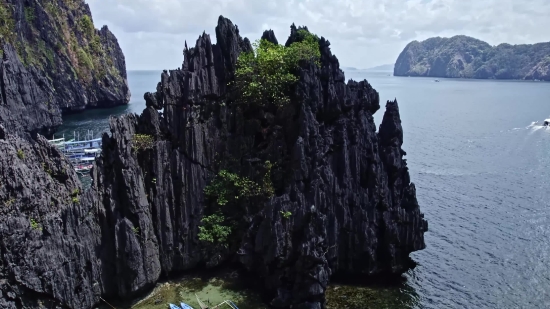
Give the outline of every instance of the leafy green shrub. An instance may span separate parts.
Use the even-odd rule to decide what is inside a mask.
[[[85,15],[80,19],[79,24],[80,28],[85,34],[89,36],[93,35],[95,29],[93,23],[91,19],[88,15]]]
[[[93,69],[93,64],[92,60],[88,54],[81,48],[79,48],[77,52],[79,63],[80,65],[84,66],[89,69]]]
[[[145,134],[134,134],[134,135],[131,142],[132,144],[132,148],[135,150],[143,150],[152,148],[154,143],[154,139],[153,136]]]
[[[54,66],[54,58],[53,51],[46,46],[45,41],[40,39],[38,42],[38,47],[39,49],[42,53],[45,58],[46,58],[50,65]]]
[[[213,201],[214,199],[219,206],[224,206],[232,199],[238,200],[243,198],[255,196],[260,194],[260,188],[258,184],[245,177],[241,177],[234,173],[231,173],[226,170],[221,170],[216,177],[205,189],[205,196]]]
[[[17,155],[21,160],[25,158],[25,156],[24,152],[20,149],[17,151]]]
[[[285,219],[289,219],[292,215],[293,214],[289,211],[280,211],[281,214]]]
[[[228,237],[231,233],[232,230],[231,227],[223,225],[225,218],[222,214],[213,214],[208,216],[203,217],[201,221],[203,225],[199,227],[199,235],[198,233],[199,240],[212,243],[222,244],[227,246]]]
[[[42,228],[38,222],[33,218],[31,218],[30,221],[30,225],[32,229],[39,230],[40,230],[41,232]]]
[[[52,2],[47,3],[46,8],[47,12],[53,16],[51,17],[57,18],[59,14],[59,10],[56,4],[52,0]]]
[[[76,204],[80,202],[79,197],[80,191],[77,187],[77,189],[74,189],[71,194],[71,198],[72,202]]]
[[[33,23],[34,19],[35,19],[34,8],[32,7],[25,7],[25,20],[29,23]]]
[[[101,54],[102,52],[100,37],[97,35],[96,34],[90,42],[90,47],[92,52],[96,54]]]
[[[12,7],[4,3],[1,3],[0,8],[0,39],[5,39],[9,41],[12,41],[14,37],[15,22],[12,16],[11,8]]]
[[[242,53],[238,58],[234,84],[239,98],[240,103],[251,103],[261,105],[272,103],[281,106],[285,105],[290,101],[289,92],[289,87],[298,80],[296,73],[300,61],[314,61],[318,66],[320,57],[319,38],[303,29],[298,31],[299,36],[299,40],[287,47],[272,43],[266,40],[256,41],[253,45],[254,51],[246,53]]]

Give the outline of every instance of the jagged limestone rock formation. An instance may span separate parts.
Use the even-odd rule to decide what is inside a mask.
[[[76,176],[56,149],[39,136],[36,141],[26,141],[0,131],[0,202],[11,202],[3,210],[0,222],[0,304],[7,308],[90,308],[102,298],[131,298],[152,287],[162,277],[175,272],[220,265],[233,261],[258,275],[274,308],[325,308],[324,292],[332,275],[363,277],[400,274],[411,266],[409,253],[425,248],[423,236],[428,227],[419,208],[401,147],[403,138],[397,102],[388,102],[384,119],[377,134],[372,115],[380,108],[378,93],[366,82],[345,81],[337,59],[330,51],[328,41],[320,37],[321,65],[303,60],[298,70],[298,82],[292,87],[290,104],[284,105],[245,106],[235,103],[235,92],[231,85],[239,54],[252,50],[251,44],[227,18],[220,17],[216,31],[217,44],[212,44],[208,34],[201,35],[193,48],[185,48],[182,69],[163,72],[156,93],[145,94],[147,107],[140,116],[128,115],[111,119],[111,136],[103,135],[103,154],[97,159],[92,173],[93,187],[81,195]],[[221,222],[231,233],[220,242],[205,242],[204,227],[217,214],[226,219]],[[293,25],[287,46],[302,38],[298,29]]]
[[[11,132],[34,132],[32,131],[48,132],[62,123],[61,112],[58,106],[49,103],[51,98],[50,93],[52,90],[49,86],[46,78],[40,75],[40,73],[33,67],[26,69],[19,60],[16,51],[12,46],[8,44],[4,46],[3,58],[0,62],[0,123]]]
[[[463,35],[459,35],[449,38],[434,37],[421,42],[413,41],[406,46],[397,59],[394,69],[394,76],[417,76],[490,79],[503,79],[550,80],[550,43],[541,43],[529,45],[512,45],[503,43],[497,46],[492,46],[485,42]]]
[[[92,190],[82,194],[81,184],[73,168],[57,149],[40,136],[35,140],[24,139],[9,133],[0,125],[0,308],[12,309],[20,308],[90,308],[98,301],[98,297],[102,292],[102,276],[109,274],[103,269],[99,257],[102,239],[97,216],[99,214]]]
[[[0,0],[0,54],[3,58],[0,68],[0,88],[12,95],[5,98],[3,94],[0,103],[0,121],[8,131],[50,133],[62,123],[61,113],[96,107],[107,107],[129,103],[130,94],[127,82],[125,59],[116,38],[105,25],[100,31],[94,28],[90,10],[84,0],[35,0],[31,1],[15,0]]]
[[[132,272],[147,281],[140,271],[152,265],[155,273],[168,273],[204,265],[213,266],[235,257],[248,269],[260,275],[275,308],[320,308],[324,306],[324,292],[331,276],[337,274],[369,275],[384,274],[399,274],[410,267],[409,253],[425,248],[423,236],[428,227],[419,209],[403,155],[402,134],[397,102],[388,102],[385,117],[377,135],[372,115],[379,107],[379,95],[366,81],[345,83],[337,58],[331,54],[328,40],[320,38],[321,66],[303,62],[290,104],[281,108],[270,106],[248,109],[232,103],[232,91],[225,86],[233,74],[239,53],[250,50],[249,42],[238,35],[238,30],[228,19],[220,18],[216,32],[218,45],[211,44],[208,34],[200,36],[193,48],[185,50],[182,69],[163,72],[156,94],[145,94],[148,107],[140,117],[126,116],[111,121],[113,137],[105,142],[104,158],[99,164],[105,175],[98,175],[99,192],[112,192],[101,199],[120,212],[132,217],[149,242],[137,241],[140,246],[132,246],[139,252],[158,245],[158,250],[147,259],[137,259]],[[267,170],[266,161],[273,165],[269,175],[275,194],[271,197],[243,200],[223,214],[238,221],[227,247],[209,247],[199,240],[201,219],[215,211],[203,192],[220,170],[226,169],[261,184]],[[155,141],[151,148],[132,152],[132,139],[135,134],[151,135]],[[298,31],[293,25],[287,47],[299,38]],[[136,281],[128,281],[128,290],[137,290]],[[264,37],[276,40],[268,31]],[[118,216],[119,223],[127,219]],[[151,237],[156,234],[157,245]]]

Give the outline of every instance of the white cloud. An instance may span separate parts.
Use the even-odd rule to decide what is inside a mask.
[[[116,35],[126,55],[128,69],[171,69],[180,66],[183,59],[182,52],[185,40],[192,46],[199,35],[205,30],[215,42],[215,28],[219,14],[223,15],[238,25],[242,35],[253,41],[259,38],[267,26],[274,30],[280,43],[284,43],[289,33],[289,27],[293,22],[297,25],[306,25],[311,31],[328,39],[331,43],[333,52],[337,55],[342,65],[363,68],[394,62],[400,52],[409,41],[416,39],[421,40],[433,36],[449,36],[460,34],[473,36],[494,45],[504,42],[515,44],[550,41],[550,1],[546,0],[331,0],[213,0],[201,1],[177,0],[88,0],[97,28],[106,23]]]

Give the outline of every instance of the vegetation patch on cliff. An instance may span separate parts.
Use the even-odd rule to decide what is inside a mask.
[[[144,134],[134,134],[131,141],[132,147],[135,151],[149,149],[153,147],[154,143],[154,137],[150,135]]]
[[[14,33],[15,23],[11,11],[12,7],[7,5],[5,2],[0,0],[0,43],[4,41],[10,42],[13,41],[15,35]],[[2,56],[3,52],[0,45],[0,56]]]
[[[319,38],[305,30],[301,29],[299,32],[299,40],[287,47],[282,45],[272,43],[266,40],[258,40],[253,44],[254,50],[251,52],[241,54],[238,58],[234,84],[238,93],[238,102],[249,104],[265,105],[271,103],[281,106],[289,103],[290,99],[289,94],[290,86],[299,80],[296,74],[301,61],[312,61],[318,65],[320,57]]]
[[[265,172],[260,184],[246,177],[240,176],[227,170],[221,170],[211,182],[204,190],[206,199],[214,204],[210,207],[212,215],[205,215],[201,221],[202,225],[199,228],[199,240],[215,244],[219,244],[228,247],[228,238],[235,229],[238,229],[243,207],[254,200],[257,202],[273,196],[274,192],[270,176],[272,164],[268,161],[264,163]]]

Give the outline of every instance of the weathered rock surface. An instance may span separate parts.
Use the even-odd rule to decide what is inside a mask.
[[[434,37],[421,42],[415,41],[408,44],[398,57],[394,69],[394,76],[418,76],[485,79],[508,79],[543,80],[550,81],[550,43],[541,43],[529,45],[512,45],[503,43],[497,46],[492,46],[485,42],[463,35],[448,38]]]
[[[226,84],[233,78],[238,54],[251,50],[250,42],[240,36],[237,27],[221,16],[216,31],[217,44],[212,44],[207,34],[201,35],[193,48],[185,48],[183,69],[163,72],[156,93],[145,94],[147,107],[140,116],[128,115],[111,119],[111,136],[103,136],[103,151],[92,172],[93,187],[75,201],[73,192],[80,187],[74,173],[57,151],[42,138],[28,142],[0,131],[0,202],[11,201],[0,213],[0,305],[6,308],[75,308],[91,308],[100,298],[130,298],[153,286],[161,277],[171,273],[235,261],[259,275],[274,308],[325,308],[324,292],[332,275],[370,276],[399,274],[411,267],[409,253],[425,248],[424,235],[428,225],[420,211],[401,148],[403,137],[397,102],[387,102],[384,119],[377,134],[372,115],[380,108],[378,93],[366,82],[345,81],[337,59],[331,52],[327,39],[320,38],[321,66],[303,62],[290,104],[284,107],[245,108],[233,103],[233,90]],[[228,219],[236,222],[228,246],[213,246],[198,239],[201,219],[215,210],[203,190],[222,168],[255,181],[272,184],[274,195],[255,199],[246,199],[224,212]],[[287,45],[300,38],[293,25]],[[138,136],[151,136],[154,142],[138,144]],[[19,148],[25,153],[23,160],[17,156]],[[266,160],[274,165],[267,169]]]
[[[11,94],[0,101],[0,120],[10,132],[14,129],[21,131],[39,132],[47,135],[62,123],[61,113],[96,107],[109,107],[128,103],[130,94],[127,82],[125,59],[116,38],[105,25],[100,31],[94,28],[89,7],[83,0],[66,1],[62,0],[45,1],[0,0],[0,55],[4,54],[1,72],[0,87]],[[21,125],[15,128],[16,123]]]
[[[97,171],[98,192],[110,192],[101,199],[120,215],[116,217],[119,225],[128,218],[147,235],[132,246],[133,264],[120,262],[131,268],[135,280],[126,280],[124,291],[135,291],[154,282],[159,275],[204,265],[214,266],[230,258],[237,251],[238,260],[248,269],[260,275],[275,308],[324,308],[324,292],[331,276],[338,274],[362,274],[366,277],[379,274],[399,274],[410,267],[409,253],[425,248],[423,234],[428,228],[419,208],[401,147],[403,137],[397,102],[388,102],[384,120],[377,135],[372,115],[379,109],[379,95],[366,81],[346,83],[337,59],[330,51],[328,41],[321,37],[322,65],[304,64],[290,105],[284,108],[268,108],[247,111],[231,103],[232,92],[225,85],[233,74],[238,53],[251,49],[228,19],[220,18],[216,31],[218,44],[211,44],[208,34],[200,35],[194,48],[186,49],[182,70],[164,71],[156,93],[145,95],[148,107],[140,117],[126,116],[111,121],[112,138],[105,140],[104,156]],[[200,220],[210,209],[204,197],[204,189],[223,165],[256,180],[265,172],[264,161],[275,163],[271,175],[276,195],[259,205],[244,201],[238,217],[247,224],[245,230],[227,250],[210,251],[198,238]],[[134,133],[153,135],[156,141],[153,149],[132,153],[131,141]],[[293,25],[287,46],[297,39],[297,29]],[[272,33],[266,32],[263,37],[276,40]],[[288,219],[281,214],[287,211],[293,213]],[[154,109],[165,108],[162,115]],[[116,250],[129,250],[127,245]]]
[[[102,276],[108,273],[103,269],[98,256],[102,249],[101,231],[96,218],[98,214],[92,191],[82,194],[80,182],[73,169],[56,148],[51,146],[43,137],[38,136],[36,141],[29,141],[8,133],[0,125],[0,308],[89,308],[98,301],[98,297],[102,292]]]
[[[4,47],[3,58],[0,63],[0,123],[10,132],[31,132],[35,131],[49,133],[54,128],[62,123],[61,114],[61,110],[57,105],[51,104],[51,93],[53,92],[46,78],[39,73],[34,67],[25,68],[19,60],[16,52],[11,45],[7,44]]]

